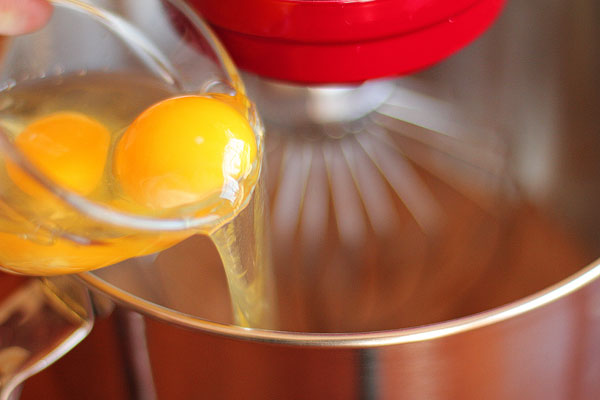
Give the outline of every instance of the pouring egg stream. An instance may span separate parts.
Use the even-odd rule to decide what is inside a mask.
[[[15,135],[14,145],[50,182],[116,210],[142,216],[179,215],[178,210],[193,210],[192,219],[215,213],[226,222],[226,213],[207,200],[217,198],[219,202],[228,205],[222,209],[232,211],[243,205],[243,198],[249,196],[258,174],[257,169],[258,151],[254,131],[234,101],[226,101],[222,95],[192,95],[169,98],[156,103],[141,113],[119,137],[100,121],[79,111],[59,110],[36,118]],[[47,275],[78,272],[107,266],[129,258],[153,253],[171,246],[197,232],[141,232],[104,235],[101,240],[79,240],[72,232],[83,232],[82,238],[87,236],[85,219],[44,188],[12,161],[5,159],[5,168],[8,190],[0,205],[0,264],[9,271],[34,275]],[[11,186],[13,192],[20,192],[23,208],[44,215],[39,221],[15,210],[9,204]]]

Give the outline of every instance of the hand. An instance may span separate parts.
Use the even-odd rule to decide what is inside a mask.
[[[44,25],[50,17],[52,13],[52,6],[45,0],[0,0],[0,35],[5,35],[9,36],[28,33],[34,31]]]

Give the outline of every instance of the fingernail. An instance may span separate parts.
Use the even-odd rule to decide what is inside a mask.
[[[0,35],[13,35],[21,33],[23,29],[23,17],[21,17],[16,13],[12,11],[6,11],[2,10],[0,13]]]
[[[15,35],[28,33],[40,28],[48,21],[52,13],[52,6],[45,0],[0,0],[0,35]]]

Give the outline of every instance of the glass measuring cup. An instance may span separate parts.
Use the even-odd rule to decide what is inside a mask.
[[[0,263],[5,270],[28,275],[51,275],[72,273],[101,267],[137,257],[140,264],[152,259],[157,252],[195,234],[209,234],[222,252],[231,280],[236,318],[240,324],[268,325],[265,306],[268,301],[267,254],[262,248],[264,231],[260,222],[264,212],[261,194],[262,129],[252,104],[245,98],[243,86],[229,58],[199,18],[182,1],[121,1],[107,2],[55,0],[52,20],[42,30],[12,39],[7,45],[2,59],[0,103],[2,170]],[[233,179],[223,171],[224,186],[204,198],[149,212],[136,207],[125,198],[109,194],[119,192],[118,182],[111,182],[113,160],[109,150],[106,166],[100,165],[100,186],[84,193],[53,174],[62,167],[55,159],[44,167],[21,146],[18,139],[32,124],[47,118],[85,116],[101,121],[110,132],[109,149],[140,112],[158,101],[184,95],[199,95],[224,105],[249,126],[256,153],[247,172]],[[68,278],[46,278],[9,297],[2,321],[4,331],[9,333],[1,342],[3,357],[11,361],[1,373],[2,396],[7,397],[22,380],[66,351],[89,332],[93,321],[89,296]],[[88,177],[86,163],[100,146],[84,136],[73,143],[77,151],[85,154],[75,166],[76,173]],[[239,165],[234,153],[224,153],[223,169]],[[46,325],[46,337],[30,337],[24,333]]]

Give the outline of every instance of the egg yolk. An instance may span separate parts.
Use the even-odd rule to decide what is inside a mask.
[[[236,188],[238,180],[249,173],[256,158],[257,151],[254,133],[248,121],[234,106],[215,98],[196,96],[185,96],[164,100],[147,109],[133,122],[120,139],[115,152],[114,172],[125,193],[138,203],[152,209],[172,208],[200,201],[216,193],[226,197],[226,192]]]
[[[40,119],[30,124],[15,138],[15,145],[37,169],[55,183],[82,195],[88,195],[97,187],[102,177],[110,144],[110,132],[99,122],[85,115],[74,112],[59,112]],[[43,189],[14,163],[7,160],[6,165],[8,174],[14,183],[22,190],[35,197],[42,195]]]

